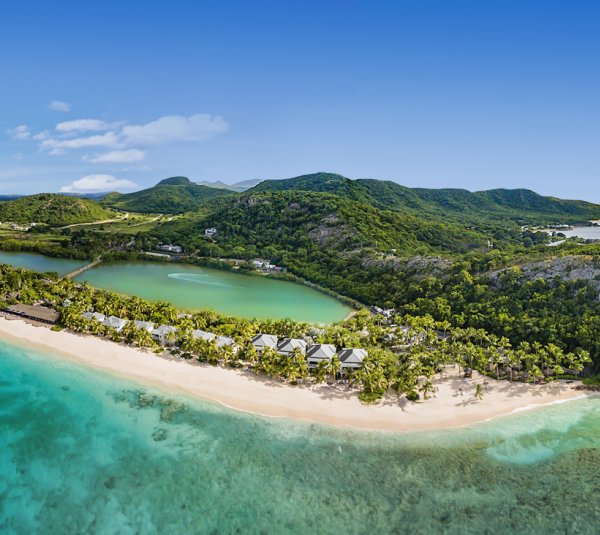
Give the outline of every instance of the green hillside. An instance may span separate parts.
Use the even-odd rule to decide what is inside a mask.
[[[163,180],[154,187],[128,194],[110,193],[100,202],[104,205],[121,210],[145,213],[156,213],[179,214],[197,209],[204,202],[214,198],[235,194],[230,191],[196,184],[185,177],[172,177]]]
[[[384,281],[372,275],[380,264],[387,271],[394,271],[395,262],[417,255],[453,254],[485,249],[488,237],[460,226],[433,222],[396,212],[381,210],[372,206],[335,195],[315,192],[284,191],[268,193],[247,193],[237,197],[220,199],[214,203],[212,213],[193,215],[161,226],[153,232],[159,240],[181,244],[188,251],[207,256],[245,258],[263,257],[284,265],[296,274],[352,297],[368,302],[376,302],[387,293]],[[204,237],[204,227],[217,227],[219,234],[214,242]]]
[[[36,194],[5,202],[0,203],[0,221],[26,224],[34,222],[57,226],[105,220],[114,217],[114,213],[101,206],[93,200],[55,194]]]
[[[306,191],[327,192],[372,205],[379,208],[393,210],[415,215],[448,219],[466,224],[486,224],[493,222],[509,221],[520,224],[567,222],[572,223],[581,222],[600,217],[600,206],[582,201],[571,201],[542,196],[534,192],[522,189],[512,190],[500,189],[473,193],[466,190],[456,189],[437,189],[409,188],[390,181],[367,179],[351,180],[340,175],[325,173],[318,173],[282,180],[266,180],[250,190],[256,192],[294,190]]]

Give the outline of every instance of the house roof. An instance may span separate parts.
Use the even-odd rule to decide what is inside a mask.
[[[219,348],[225,346],[231,346],[235,344],[235,340],[233,338],[225,336],[218,336],[217,339],[217,345]]]
[[[169,333],[177,331],[176,327],[165,325],[159,325],[161,326],[155,328],[152,332],[152,334],[155,334],[161,336],[161,335],[165,335]]]
[[[361,348],[343,348],[339,355],[342,364],[350,365],[355,364],[362,364],[363,361],[368,355],[367,351]]]
[[[106,318],[104,322],[104,324],[108,326],[113,328],[117,328],[117,329],[122,327],[127,323],[126,319],[119,318],[115,316],[111,316],[107,318]]]
[[[55,323],[59,320],[59,313],[54,309],[36,305],[15,304],[7,307],[6,310],[14,314],[46,322]]]
[[[105,315],[97,312],[86,312],[81,315],[86,319],[89,320],[95,319],[96,321],[103,322],[105,321],[106,317]]]
[[[134,320],[134,324],[137,329],[151,331],[154,329],[154,324],[151,322],[144,321],[140,320]]]
[[[254,346],[274,348],[277,346],[278,341],[278,337],[274,335],[268,334],[258,334],[252,338],[251,342]]]
[[[299,349],[303,352],[305,352],[307,343],[303,339],[289,338],[283,338],[279,343],[277,347],[277,351],[282,352],[287,352],[292,353],[295,349]]]
[[[201,338],[201,339],[206,341],[210,341],[216,338],[216,335],[212,333],[201,330],[195,330],[191,333],[195,339]]]
[[[316,359],[331,360],[336,353],[336,347],[331,344],[314,344],[309,346],[306,355],[308,359]]]

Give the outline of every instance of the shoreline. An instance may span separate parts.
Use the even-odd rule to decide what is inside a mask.
[[[410,432],[446,429],[463,427],[547,405],[583,398],[594,394],[573,390],[573,385],[559,381],[537,386],[493,380],[480,375],[466,381],[459,377],[456,368],[447,368],[447,378],[438,378],[435,383],[439,390],[438,395],[420,403],[413,403],[388,395],[377,405],[364,405],[359,401],[356,393],[323,385],[291,386],[280,381],[240,370],[192,363],[169,356],[159,355],[97,337],[64,331],[57,332],[45,327],[38,327],[21,320],[0,317],[0,339],[22,346],[50,352],[68,360],[149,385],[219,403],[227,408],[265,417],[286,418],[313,423],[371,431]],[[485,383],[484,399],[479,401],[474,398],[475,385]]]

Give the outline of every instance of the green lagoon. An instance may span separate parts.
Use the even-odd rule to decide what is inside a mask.
[[[59,357],[0,342],[0,533],[180,534],[185,533],[303,534],[438,533],[469,534],[595,534],[600,524],[600,398],[590,398],[522,413],[460,430],[399,435],[342,430],[286,420],[261,418],[228,410],[217,405],[157,390],[63,360]]]
[[[187,264],[148,262],[121,262],[110,264],[102,264],[78,276],[75,280],[88,282],[93,286],[132,295],[155,301],[162,300],[170,302],[179,308],[194,309],[211,309],[228,315],[250,318],[290,318],[294,320],[322,323],[329,323],[344,319],[351,309],[336,299],[316,290],[302,285],[261,276],[248,276],[221,270],[200,267]],[[38,254],[26,253],[0,252],[0,262],[39,271],[52,271],[64,275],[82,266],[85,262],[43,256]]]

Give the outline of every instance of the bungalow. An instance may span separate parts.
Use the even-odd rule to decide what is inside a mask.
[[[95,320],[103,324],[107,317],[103,314],[96,312],[83,312],[82,317],[89,321]]]
[[[134,320],[134,325],[136,329],[140,330],[144,330],[148,332],[152,332],[154,329],[154,323],[140,320]]]
[[[221,348],[225,346],[230,346],[235,349],[235,341],[233,338],[225,336],[218,336],[217,339],[217,348]]]
[[[168,335],[171,333],[175,333],[177,330],[174,326],[161,325],[158,327],[154,328],[151,334],[154,339],[164,345],[168,342]]]
[[[103,323],[108,327],[113,329],[117,332],[120,332],[124,327],[127,324],[128,320],[116,317],[117,316],[110,316],[105,319]]]
[[[212,333],[203,331],[201,330],[195,330],[191,333],[194,339],[199,339],[199,338],[206,341],[210,341],[216,338],[216,335]]]
[[[267,348],[272,349],[276,349],[278,342],[278,337],[274,335],[266,334],[258,334],[252,338],[251,342],[254,347],[256,351],[260,352]]]
[[[162,251],[170,253],[179,254],[183,253],[183,249],[181,246],[175,245],[159,245],[157,248]]]
[[[216,228],[214,227],[209,227],[211,228],[206,228],[204,232],[205,236],[205,237],[212,238],[216,237],[216,236],[218,232]]]
[[[306,357],[308,364],[309,368],[315,368],[319,362],[324,361],[331,361],[333,357],[336,353],[336,347],[331,344],[313,344],[308,347]]]
[[[341,362],[341,368],[351,368],[356,369],[362,367],[363,361],[367,356],[367,351],[363,349],[359,348],[343,348],[339,355]]]
[[[277,346],[277,352],[281,355],[290,357],[297,349],[304,355],[306,351],[306,347],[307,345],[305,341],[301,339],[291,338],[286,338],[281,340]]]

